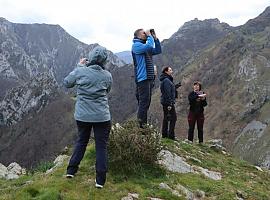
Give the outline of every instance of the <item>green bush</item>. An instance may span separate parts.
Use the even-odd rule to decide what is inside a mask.
[[[143,166],[148,165],[155,165],[155,162],[158,158],[158,154],[161,149],[161,136],[159,132],[151,126],[145,126],[145,128],[141,129],[136,121],[129,121],[120,126],[119,124],[113,126],[110,136],[108,148],[109,155],[110,169],[119,172],[123,173],[127,173],[138,172]]]
[[[30,174],[33,174],[37,172],[41,172],[44,173],[55,165],[53,162],[54,161],[41,161],[36,167],[32,168],[29,170]]]

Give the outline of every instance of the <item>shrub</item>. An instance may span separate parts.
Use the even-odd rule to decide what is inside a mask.
[[[136,121],[128,121],[121,126],[117,124],[113,126],[110,136],[108,148],[109,155],[110,169],[118,172],[125,173],[129,173],[136,172],[146,165],[154,165],[158,158],[158,154],[161,149],[161,136],[156,129],[148,125],[141,129]]]
[[[29,172],[31,174],[33,174],[37,172],[41,172],[44,173],[55,165],[53,162],[54,161],[42,161],[35,167],[30,169]]]

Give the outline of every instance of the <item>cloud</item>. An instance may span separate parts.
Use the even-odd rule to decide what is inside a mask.
[[[115,52],[129,50],[131,45],[134,30],[141,28],[154,28],[161,40],[168,38],[182,26],[186,22],[195,18],[202,20],[210,18],[218,18],[221,22],[225,22],[233,26],[241,25],[260,14],[269,4],[269,0],[262,0],[258,1],[250,0],[206,0],[202,1],[194,0],[170,0],[166,1],[142,0],[133,1],[119,0],[110,1],[104,0],[93,1],[85,0],[78,0],[74,1],[64,0],[26,0],[22,1],[18,0],[0,0],[1,5],[0,10],[1,16],[13,22],[24,23],[41,23],[58,24],[64,28],[67,32],[81,41],[87,43],[98,43]]]

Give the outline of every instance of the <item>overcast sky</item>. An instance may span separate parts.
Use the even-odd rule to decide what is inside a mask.
[[[236,26],[244,24],[248,20],[257,16],[264,11],[265,7],[270,6],[270,0],[168,0],[164,1],[160,0],[138,0],[136,1],[122,0],[25,0],[0,0],[0,17],[3,17],[12,22],[21,23],[38,23],[59,24],[70,34],[81,41],[88,44],[97,43],[114,52],[130,50],[134,31],[139,28],[149,29],[154,28],[160,40],[167,39],[181,27],[186,22],[196,18],[202,20],[212,18],[218,18],[221,22],[225,22],[232,26]]]

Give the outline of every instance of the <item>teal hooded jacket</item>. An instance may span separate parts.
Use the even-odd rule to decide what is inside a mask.
[[[77,98],[75,108],[74,118],[79,121],[86,122],[103,122],[111,120],[111,116],[110,114],[107,95],[111,88],[112,82],[112,78],[111,73],[106,70],[102,67],[105,65],[107,57],[107,52],[105,48],[98,46],[92,50],[89,54],[89,66],[82,66],[80,65],[77,67],[65,78],[63,83],[65,87],[70,88],[77,86]]]

